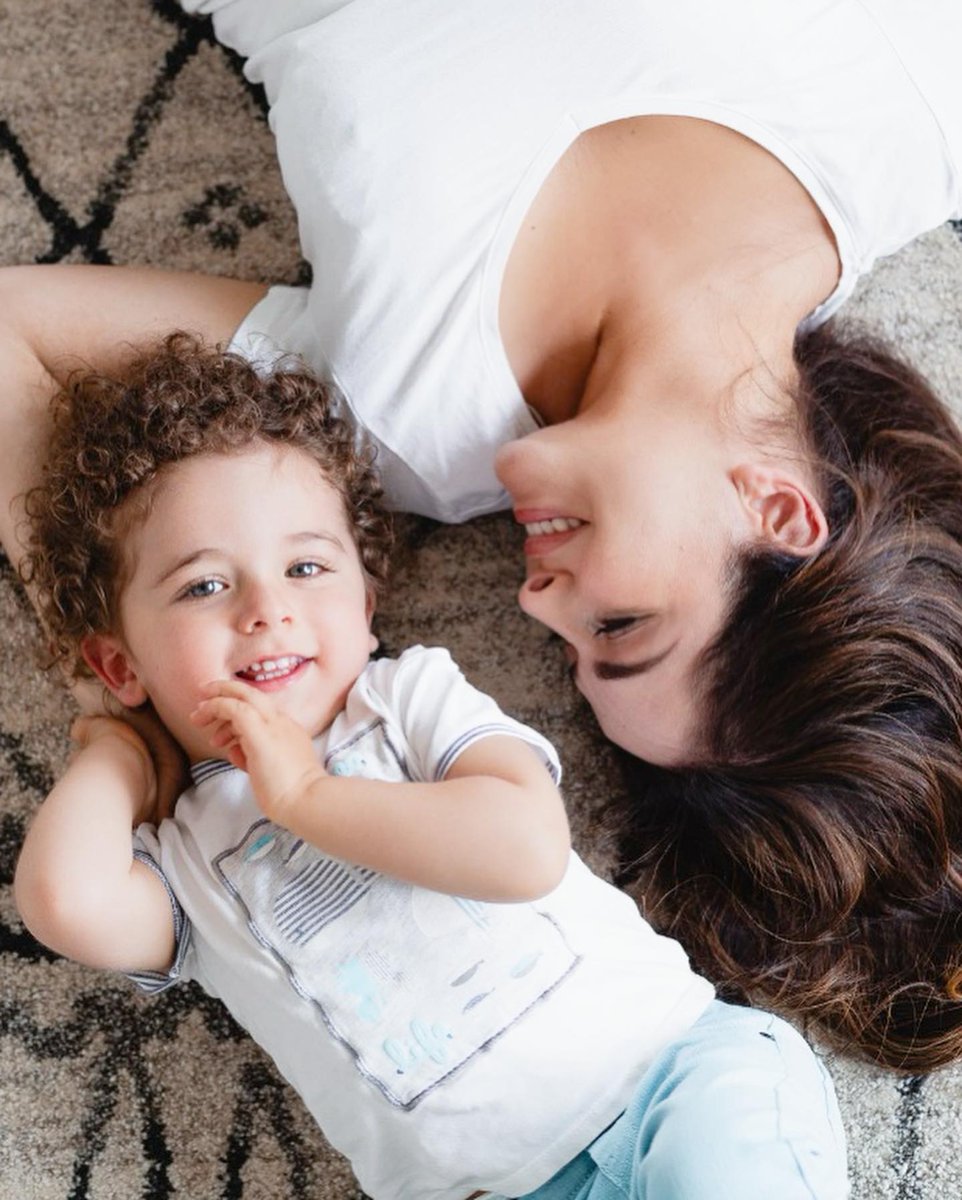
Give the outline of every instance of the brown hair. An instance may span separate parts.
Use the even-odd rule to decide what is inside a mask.
[[[50,638],[52,657],[78,676],[90,674],[80,655],[80,644],[89,634],[116,631],[124,567],[123,545],[130,522],[118,519],[132,497],[149,497],[149,486],[171,465],[196,455],[237,452],[259,440],[302,449],[317,463],[328,482],[340,492],[363,567],[374,589],[384,586],[392,537],[370,448],[357,449],[352,428],[337,415],[331,391],[307,372],[279,370],[263,376],[239,356],[204,346],[188,334],[176,333],[137,355],[119,374],[75,373],[52,402],[53,430],[42,484],[27,493],[27,551],[20,571],[24,581],[34,588],[38,608]]]
[[[629,848],[647,913],[691,952],[694,962],[732,997],[745,997],[820,1023],[839,1043],[890,1066],[919,1072],[962,1056],[962,437],[922,377],[873,341],[825,328],[798,341],[799,414],[819,470],[831,537],[821,554],[807,560],[755,551],[745,555],[726,627],[705,655],[707,757],[695,767],[668,771],[633,764],[634,800]]]

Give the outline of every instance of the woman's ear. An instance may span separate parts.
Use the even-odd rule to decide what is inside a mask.
[[[115,635],[103,634],[92,634],[81,642],[81,652],[85,662],[112,694],[127,708],[137,708],[147,700],[148,696],[135,671],[120,640]]]
[[[731,476],[755,536],[775,549],[801,557],[811,557],[823,548],[829,536],[828,523],[821,505],[809,483],[802,477],[778,464],[745,464],[733,469]]]

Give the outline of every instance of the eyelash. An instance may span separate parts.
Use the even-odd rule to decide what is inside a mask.
[[[177,600],[193,601],[205,599],[217,594],[226,586],[222,580],[211,578],[204,578],[188,585],[179,593]],[[218,591],[199,591],[211,584],[219,585]]]
[[[631,616],[609,618],[601,621],[596,625],[595,636],[611,640],[623,635],[636,627],[639,623],[639,618]]]
[[[206,599],[219,594],[228,586],[224,580],[210,577],[193,582],[181,590],[177,597],[178,600],[195,601]],[[293,564],[285,573],[289,578],[298,579],[305,579],[316,578],[331,572],[333,567],[319,560],[304,560]],[[200,591],[213,584],[218,585],[215,591]],[[314,568],[306,573],[297,573],[299,568]]]
[[[329,573],[334,569],[331,565],[319,560],[305,560],[294,564],[288,569],[287,574],[292,578],[309,578]],[[308,567],[317,568],[317,571],[309,574],[293,574],[299,567]]]

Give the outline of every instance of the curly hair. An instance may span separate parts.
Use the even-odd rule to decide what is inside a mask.
[[[895,1068],[921,1072],[962,1056],[962,439],[953,421],[924,380],[873,340],[824,329],[799,340],[795,352],[802,383],[797,408],[819,471],[831,537],[822,552],[807,561],[755,549],[744,556],[728,621],[703,660],[707,756],[694,767],[669,771],[635,763],[629,767],[634,804],[626,843],[634,885],[652,919],[677,938],[730,998],[748,998],[818,1023],[843,1047]]]
[[[242,357],[206,346],[187,333],[175,333],[141,352],[115,377],[86,371],[73,374],[52,401],[53,428],[42,483],[26,494],[26,552],[20,569],[23,581],[34,589],[38,610],[49,637],[52,658],[77,677],[90,675],[79,649],[86,636],[118,629],[118,605],[126,570],[123,546],[131,524],[146,514],[152,485],[169,466],[198,455],[238,452],[259,441],[297,448],[309,455],[340,494],[366,576],[375,592],[386,583],[392,537],[390,517],[382,506],[373,448],[356,446],[354,428],[338,416],[332,391],[307,372],[279,370],[262,376]],[[144,510],[130,507],[134,498],[145,500]]]

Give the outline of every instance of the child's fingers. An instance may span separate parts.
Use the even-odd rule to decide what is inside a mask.
[[[234,702],[258,713],[266,722],[276,715],[276,708],[272,700],[267,696],[263,695],[251,686],[234,680],[217,680],[205,685],[202,690],[207,698],[201,701],[199,708],[208,702],[221,700]]]
[[[214,741],[215,736],[225,729],[231,739],[254,738],[264,730],[267,721],[274,713],[262,714],[244,699],[234,699],[223,695],[201,702],[191,715],[191,721],[202,728],[212,745],[225,745],[224,741]]]
[[[229,748],[240,744],[240,739],[237,732],[231,723],[221,723],[207,733],[207,740],[212,747],[219,749]]]
[[[207,698],[213,698],[222,697],[235,699],[249,704],[266,716],[273,711],[273,706],[270,700],[251,685],[232,679],[222,679],[209,682],[202,687],[202,691]]]
[[[202,730],[224,723],[223,714],[213,707],[214,702],[208,701],[202,701],[190,715],[190,722]]]
[[[248,762],[240,743],[235,743],[226,749],[226,759],[234,766],[246,772],[248,769]]]
[[[246,718],[248,721],[263,722],[269,714],[263,714],[245,699],[222,696],[216,696],[200,702],[190,716],[192,723],[202,726],[217,721],[238,721]]]

